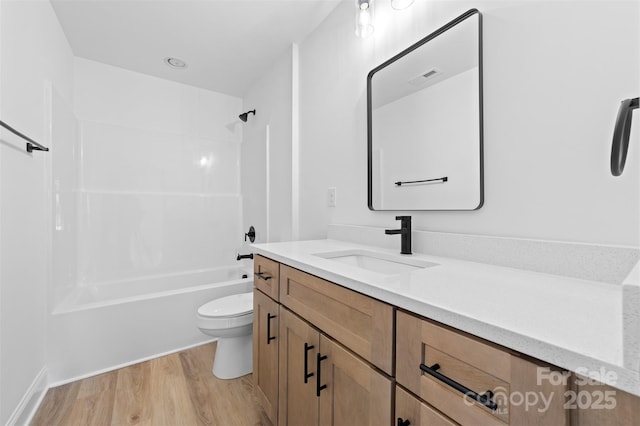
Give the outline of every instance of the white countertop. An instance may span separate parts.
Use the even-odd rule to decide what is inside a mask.
[[[439,265],[398,275],[384,275],[314,255],[334,251],[358,249],[400,255],[395,251],[334,240],[305,241],[257,244],[253,245],[254,252],[380,300],[566,369],[586,375],[605,372],[601,380],[615,387],[640,396],[640,373],[624,367],[624,337],[622,296],[623,286],[552,275],[447,258],[417,254],[412,255],[411,259],[422,259]]]

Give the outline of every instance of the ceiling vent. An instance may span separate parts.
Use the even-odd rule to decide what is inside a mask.
[[[186,62],[180,59],[172,57],[168,57],[164,59],[165,64],[172,68],[177,69],[183,69],[187,67],[187,66]]]

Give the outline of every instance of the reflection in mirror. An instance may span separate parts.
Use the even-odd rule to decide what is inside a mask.
[[[481,14],[474,8],[371,71],[368,77],[368,114],[369,208],[373,210],[472,210],[480,208],[483,201],[482,178],[482,101]]]

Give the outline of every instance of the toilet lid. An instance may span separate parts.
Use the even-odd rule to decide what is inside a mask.
[[[248,314],[253,311],[253,293],[251,292],[233,295],[216,299],[201,306],[198,310],[198,314],[202,316],[213,317],[234,317]]]

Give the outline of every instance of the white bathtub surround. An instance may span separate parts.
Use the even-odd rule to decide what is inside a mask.
[[[587,280],[621,285],[633,268],[640,260],[640,248],[632,247],[525,239],[492,236],[422,231],[414,229],[412,233],[413,248],[415,252],[444,257],[471,261]],[[328,228],[328,238],[400,250],[400,237],[385,235],[384,229],[393,229],[396,225],[392,220],[386,228],[370,226],[331,224]]]
[[[285,243],[258,244],[254,248],[257,253],[354,290],[566,369],[585,373],[584,369],[597,373],[602,368],[615,374],[603,377],[605,383],[640,396],[640,372],[625,366],[624,357],[629,341],[624,334],[627,330],[622,323],[630,319],[623,316],[623,286],[430,255],[413,255],[412,258],[421,259],[439,265],[408,273],[393,275],[380,274],[314,255],[333,251],[359,249],[378,251],[399,256],[396,249],[387,249],[335,240],[315,240]]]
[[[162,275],[151,279],[143,279],[84,287],[79,288],[66,299],[50,317],[49,374],[51,383],[57,385],[118,368],[213,340],[198,330],[196,316],[198,307],[211,300],[229,295],[247,292],[253,288],[251,269],[233,267],[200,271],[187,274]],[[248,278],[241,279],[243,273]]]
[[[51,281],[48,294],[48,306],[54,306],[76,286],[78,274],[78,191],[80,175],[80,157],[81,153],[78,135],[78,124],[71,104],[64,100],[53,85],[46,89],[50,98],[48,108],[52,123],[51,128],[52,148],[48,153],[51,157],[51,174],[52,186],[50,195],[51,213],[49,234],[51,238]]]
[[[240,192],[240,144],[243,132],[237,115],[242,109],[242,99],[165,80],[84,59],[75,58],[75,111],[80,124],[81,170],[78,191],[79,216],[78,229],[78,281],[82,286],[166,274],[181,273],[235,264],[236,248],[242,240],[242,202]]]
[[[49,310],[47,364],[52,382],[59,383],[207,341],[196,327],[195,314],[197,307],[214,298],[250,290],[250,279],[242,280],[236,256],[243,237],[240,186],[240,151],[242,131],[238,114],[243,109],[240,98],[160,79],[85,59],[74,58],[74,110],[53,96],[52,116],[57,117],[53,135],[69,139],[56,154],[53,173],[53,249],[55,262]]]

